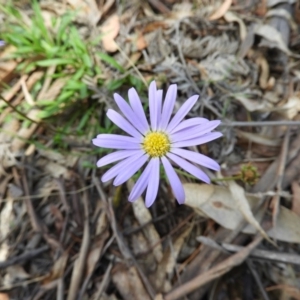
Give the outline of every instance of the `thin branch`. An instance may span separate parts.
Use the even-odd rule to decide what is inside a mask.
[[[300,126],[300,121],[285,121],[287,120],[281,121],[253,121],[247,122],[230,121],[226,120],[220,125],[228,127],[244,127],[267,126]]]

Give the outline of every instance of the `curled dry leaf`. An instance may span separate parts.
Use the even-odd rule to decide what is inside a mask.
[[[277,48],[289,55],[291,54],[291,52],[286,45],[280,32],[270,25],[264,24],[259,24],[261,25],[257,25],[254,30],[255,32],[255,34],[259,35],[264,38],[270,42],[270,48],[276,47]]]
[[[232,0],[225,0],[221,6],[219,6],[219,7],[209,18],[209,20],[216,20],[222,17],[223,17],[230,7],[232,3]]]
[[[224,15],[224,19],[228,22],[237,22],[239,25],[240,37],[241,41],[245,40],[245,39],[247,35],[247,29],[245,24],[244,21],[240,18],[234,13],[230,11],[227,11]]]
[[[237,206],[229,189],[229,188],[211,185],[201,184],[190,184],[184,184],[186,196],[186,200],[185,204],[194,208],[196,212],[200,210],[202,212],[207,216],[215,221],[215,222],[228,229],[234,230],[244,219],[243,215]],[[300,243],[300,219],[297,214],[282,206],[281,205],[277,221],[276,226],[267,232],[268,236],[277,240],[293,243]],[[253,194],[245,193],[245,196],[251,209],[257,204],[261,197]],[[254,235],[257,231],[250,223],[242,232]],[[263,209],[260,209],[255,217],[258,222],[260,221],[264,213]]]
[[[268,87],[269,73],[269,66],[268,62],[266,58],[262,56],[260,56],[256,59],[256,63],[260,68],[259,84],[262,89],[266,89]]]
[[[230,181],[229,183],[228,181],[228,187],[231,193],[233,199],[237,205],[237,209],[241,212],[246,220],[255,228],[262,234],[262,236],[270,242],[273,243],[270,239],[267,234],[262,228],[259,223],[255,218],[253,215],[251,208],[247,199],[245,195],[245,193],[244,189],[235,182],[234,181]]]
[[[101,32],[103,33],[102,41],[104,49],[109,52],[113,52],[117,51],[118,47],[114,39],[116,38],[119,32],[120,28],[120,24],[118,15],[114,14],[105,22],[101,28]]]

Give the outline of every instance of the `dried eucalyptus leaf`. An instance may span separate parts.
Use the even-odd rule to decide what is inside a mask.
[[[228,188],[213,185],[188,183],[183,185],[186,195],[186,200],[185,204],[194,208],[196,212],[200,210],[202,212],[217,223],[226,228],[232,230],[236,229],[240,222],[244,220],[244,217],[233,198],[232,194]],[[277,240],[292,243],[300,243],[300,220],[299,216],[290,210],[280,205],[279,213],[275,228],[270,229],[267,233],[268,236]],[[261,200],[261,197],[253,194],[245,193],[245,196],[251,209]],[[250,223],[242,232],[254,235],[257,231]],[[264,213],[262,208],[255,216],[255,218],[259,223]]]

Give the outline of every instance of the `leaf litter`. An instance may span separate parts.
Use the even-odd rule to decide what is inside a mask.
[[[299,278],[299,177],[300,150],[299,143],[300,99],[299,70],[299,5],[294,1],[263,1],[258,5],[241,1],[147,1],[140,3],[109,1],[39,1],[40,12],[30,1],[19,1],[12,10],[5,1],[0,1],[0,38],[7,42],[0,48],[0,72],[1,84],[0,119],[0,299],[179,299],[187,294],[189,299],[216,299],[223,295],[227,300],[234,294],[243,299],[298,299],[300,291]],[[200,99],[189,116],[223,119],[223,141],[210,143],[196,150],[210,155],[223,166],[220,174],[208,173],[214,184],[204,185],[180,172],[187,196],[186,206],[178,206],[166,181],[161,179],[159,198],[150,210],[146,209],[142,198],[132,205],[126,201],[132,183],[116,188],[110,183],[102,185],[99,180],[101,171],[95,169],[96,158],[105,154],[92,148],[90,141],[96,132],[112,132],[116,129],[103,120],[105,111],[114,106],[111,95],[116,91],[121,94],[133,85],[142,93],[146,90],[144,84],[154,78],[163,90],[171,83],[178,83],[177,111],[186,98],[198,92]],[[13,38],[18,32],[12,31],[21,21],[25,29],[19,39]],[[245,169],[246,164],[258,169],[259,176],[253,180],[250,167]],[[40,37],[40,42],[28,43],[34,34]],[[26,35],[35,23],[40,30]],[[69,40],[68,51],[60,47]],[[64,31],[73,37],[67,40]],[[241,171],[248,172],[242,179]]]

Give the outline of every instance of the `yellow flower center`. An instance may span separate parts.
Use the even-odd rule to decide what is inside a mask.
[[[170,141],[168,137],[165,133],[159,132],[149,132],[145,137],[142,145],[144,150],[148,154],[152,157],[161,157],[165,155],[170,149]]]

